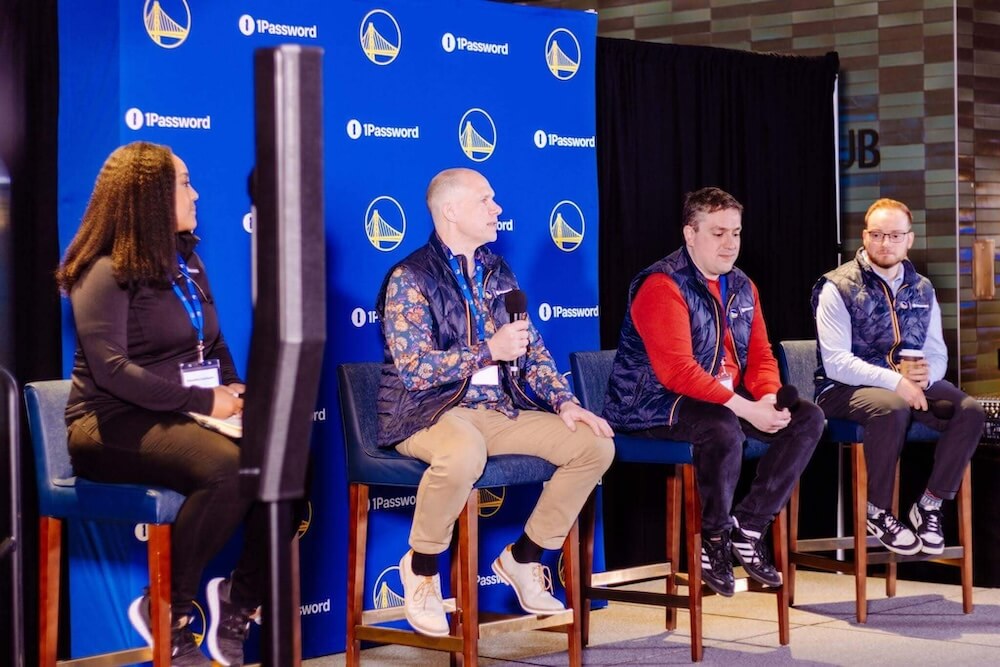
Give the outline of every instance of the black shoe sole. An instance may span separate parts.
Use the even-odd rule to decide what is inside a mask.
[[[720,585],[703,577],[702,580],[709,588],[717,594],[728,598],[734,596],[735,590],[735,584],[732,588],[726,589],[721,588]]]
[[[749,577],[762,585],[773,588],[781,587],[782,583],[780,576],[776,581],[767,579],[753,571],[752,566],[749,566],[744,560],[738,549],[733,544],[732,552],[735,559],[743,568]],[[776,572],[776,574],[781,574]]]

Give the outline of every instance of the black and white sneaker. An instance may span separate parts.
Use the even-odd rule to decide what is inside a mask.
[[[916,532],[918,537],[922,544],[922,549],[924,553],[935,555],[943,553],[945,545],[942,524],[942,511],[938,509],[927,509],[916,503],[912,507],[909,514],[910,521]]]
[[[782,585],[782,576],[773,565],[761,533],[745,530],[737,524],[732,530],[731,536],[732,542],[732,551],[749,576],[763,585],[771,587],[778,587]]]
[[[867,526],[868,532],[878,538],[881,543],[889,550],[902,555],[910,555],[915,554],[921,550],[922,546],[921,540],[892,514],[884,509],[880,509],[874,514],[869,514],[867,518]]]
[[[171,667],[210,667],[213,663],[200,650],[191,628],[192,616],[182,616],[171,626]],[[145,593],[130,604],[128,611],[129,619],[133,626],[147,644],[152,648],[153,640],[151,628],[150,605],[149,594]]]
[[[702,579],[713,591],[725,597],[734,596],[735,586],[732,564],[732,547],[728,531],[718,535],[703,537],[701,555]]]

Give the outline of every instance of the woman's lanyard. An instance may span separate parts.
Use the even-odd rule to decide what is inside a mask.
[[[485,315],[477,306],[477,302],[470,290],[469,283],[463,271],[457,258],[453,253],[449,252],[449,262],[463,295],[476,322],[477,333],[479,342],[485,340],[486,335],[485,328]],[[480,303],[484,303],[483,265],[473,257],[472,260],[475,264],[474,277],[474,287]]]
[[[176,281],[172,281],[173,290],[180,300],[187,313],[196,332],[198,340],[196,350],[199,364],[204,362],[204,316],[200,299],[198,295],[198,289],[188,272],[188,268],[183,258],[178,254],[178,262],[181,274],[186,282],[187,294],[181,288]]]

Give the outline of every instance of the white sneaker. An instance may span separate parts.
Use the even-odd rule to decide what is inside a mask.
[[[404,606],[406,619],[417,632],[431,636],[447,636],[450,630],[444,609],[441,590],[440,575],[424,576],[415,574],[412,569],[412,550],[408,550],[399,563],[400,577],[404,590]]]
[[[512,545],[507,545],[492,565],[493,571],[508,585],[512,586],[522,608],[528,613],[540,615],[549,615],[565,611],[564,605],[552,595],[552,582],[549,568],[539,563],[517,563],[512,554]]]

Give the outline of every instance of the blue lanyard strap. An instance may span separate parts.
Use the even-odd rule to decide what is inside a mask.
[[[485,314],[478,308],[477,303],[484,303],[483,266],[474,256],[472,260],[475,264],[474,279],[474,287],[478,301],[473,296],[467,279],[456,256],[449,251],[449,262],[464,297],[476,322],[477,333],[479,342],[485,340],[486,335],[485,328]]]
[[[181,273],[186,282],[187,294],[175,280],[171,282],[173,290],[180,300],[189,317],[196,332],[198,341],[197,345],[198,359],[199,363],[204,361],[204,315],[197,287],[189,274],[188,268],[183,258],[178,254],[178,262]]]
[[[723,274],[719,276],[719,283],[721,302],[721,331],[723,338],[721,347],[723,362],[725,355],[725,344],[728,328],[728,313],[727,306],[728,284],[727,276]]]

